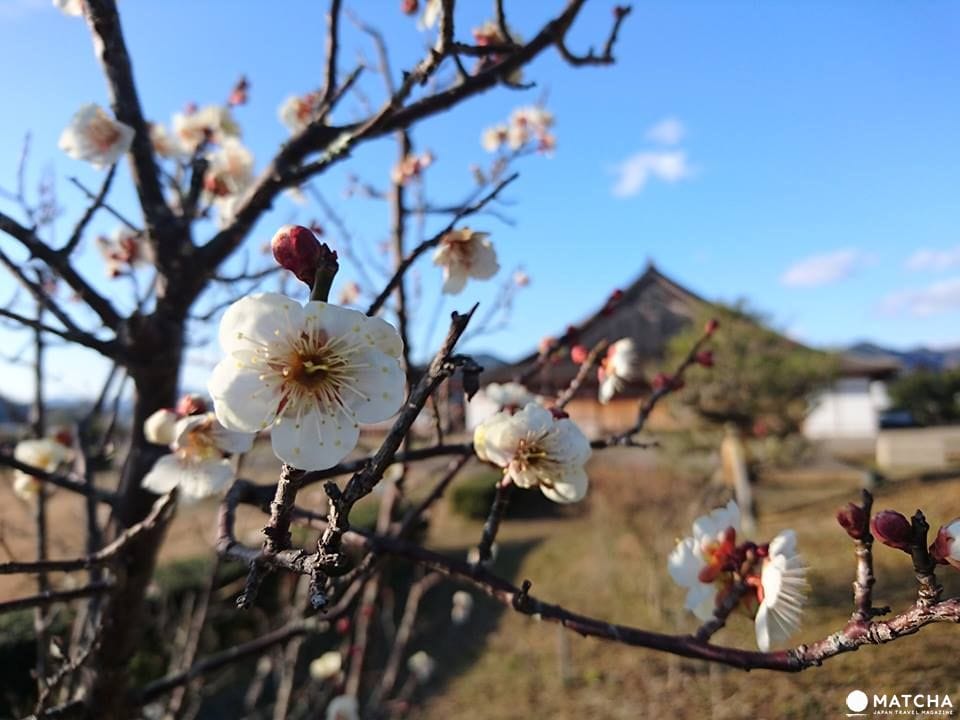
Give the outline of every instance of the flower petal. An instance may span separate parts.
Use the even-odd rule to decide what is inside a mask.
[[[365,396],[351,394],[346,399],[359,422],[364,423],[373,423],[382,421],[394,416],[403,403],[405,376],[397,359],[389,356],[372,347],[356,355],[356,361],[360,364],[368,366],[357,371],[355,387]]]
[[[251,350],[258,344],[268,344],[276,341],[281,332],[297,330],[303,325],[303,309],[297,302],[286,296],[276,293],[260,293],[246,296],[231,305],[224,314],[221,320],[219,332],[219,340],[222,350],[228,354],[236,350]]]
[[[327,469],[337,464],[356,447],[359,436],[359,426],[343,417],[333,418],[314,410],[298,418],[283,416],[278,419],[270,433],[274,452],[278,458],[292,466],[307,471]]]
[[[459,294],[464,289],[467,279],[467,273],[461,266],[449,267],[445,269],[444,278],[444,282],[442,288],[443,293],[452,295]]]
[[[223,459],[212,459],[199,462],[180,463],[181,472],[179,486],[181,495],[186,502],[194,501],[217,494],[226,488],[234,478],[233,468],[229,460]]]
[[[214,369],[208,383],[208,388],[214,403],[214,409],[218,420],[226,428],[233,431],[254,433],[267,428],[275,418],[280,398],[280,386],[263,380],[259,370],[244,365],[238,360],[231,358],[225,358]]]
[[[178,485],[181,478],[182,466],[175,455],[167,454],[158,459],[151,470],[144,478],[142,482],[142,488],[159,495],[167,493]]]
[[[554,502],[566,504],[576,502],[584,498],[588,488],[589,478],[581,466],[569,469],[558,478],[553,478],[552,487],[541,484],[541,490],[546,497]]]

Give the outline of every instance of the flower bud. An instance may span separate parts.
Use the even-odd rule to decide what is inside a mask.
[[[836,511],[836,518],[838,522],[852,539],[857,540],[862,540],[864,536],[866,528],[866,517],[862,507],[851,502]]]
[[[713,352],[709,350],[705,350],[697,353],[695,357],[696,362],[703,367],[710,368],[714,366],[714,359]]]
[[[960,517],[939,529],[936,539],[929,549],[931,555],[938,564],[949,564],[960,570],[960,543],[956,542],[960,534]]]
[[[719,322],[716,318],[712,318],[706,323],[705,328],[705,334],[708,336],[712,336],[719,327]]]
[[[652,387],[655,391],[664,390],[672,391],[682,389],[685,383],[682,379],[679,379],[670,374],[664,373],[657,373],[651,382]]]
[[[287,225],[280,228],[271,240],[271,247],[275,259],[280,266],[290,271],[300,280],[309,286],[313,286],[318,267],[323,263],[331,263],[336,266],[336,253],[318,241],[314,233],[304,226]]]
[[[579,365],[586,361],[589,351],[582,345],[575,345],[571,350],[570,355],[573,362]]]
[[[912,527],[910,521],[899,512],[888,510],[875,514],[871,522],[871,529],[875,537],[885,545],[910,553],[912,542]]]
[[[418,9],[418,0],[402,0],[401,5],[401,10],[404,14],[411,15],[416,13]]]
[[[207,403],[202,396],[194,394],[185,394],[178,402],[175,409],[176,414],[181,417],[204,414],[208,411]]]
[[[336,632],[341,635],[345,635],[350,632],[351,626],[351,620],[347,617],[340,617],[336,622],[334,626]]]

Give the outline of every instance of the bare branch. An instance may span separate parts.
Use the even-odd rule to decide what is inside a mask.
[[[87,226],[98,209],[104,205],[104,201],[116,174],[117,165],[115,162],[109,169],[97,194],[92,198],[92,202],[87,208],[76,225],[67,242],[59,251],[62,255],[66,256],[73,252],[79,243]],[[79,185],[75,178],[70,179]],[[87,192],[86,188],[82,189]]]

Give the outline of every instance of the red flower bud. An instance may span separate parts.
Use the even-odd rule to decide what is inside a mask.
[[[665,373],[657,373],[654,377],[651,383],[654,390],[660,390],[670,388],[672,388],[674,381],[673,376]]]
[[[336,262],[337,254],[324,244],[320,243],[312,231],[306,227],[294,225],[287,225],[280,228],[271,240],[271,246],[274,257],[279,265],[293,273],[299,280],[312,287],[318,267],[323,263]]]
[[[889,510],[885,510],[875,515],[871,522],[871,529],[875,537],[885,545],[910,553],[912,542],[912,529],[910,521],[901,513]]]
[[[416,13],[418,9],[418,0],[402,0],[401,5],[401,9],[404,14],[411,15]]]
[[[705,334],[708,336],[712,336],[719,326],[719,321],[714,318],[708,321],[705,326]]]
[[[201,396],[193,394],[185,394],[178,402],[175,409],[176,414],[181,417],[203,414],[207,412],[207,403]]]
[[[59,444],[69,448],[73,446],[74,442],[74,438],[73,434],[69,428],[60,428],[54,433],[53,438]]]
[[[709,350],[705,350],[697,353],[694,360],[700,365],[707,368],[710,368],[714,366],[714,359],[713,352]]]
[[[862,507],[851,502],[836,511],[836,518],[838,522],[852,539],[861,540],[864,538],[866,528],[866,516]]]
[[[631,10],[630,6],[618,5],[613,6],[613,14],[615,19],[619,20],[629,14]]]
[[[245,76],[241,76],[231,91],[227,103],[229,107],[234,107],[246,104],[248,100],[249,82]]]
[[[573,362],[579,365],[586,361],[589,351],[582,345],[575,345],[571,350],[570,355]]]
[[[351,627],[351,620],[347,617],[340,617],[336,622],[334,627],[337,633],[341,635],[346,635],[350,631]]]
[[[539,353],[542,355],[546,354],[552,351],[556,347],[557,343],[555,339],[550,336],[546,336],[540,340],[538,347]]]

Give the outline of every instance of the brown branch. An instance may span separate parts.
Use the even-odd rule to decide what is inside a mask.
[[[614,23],[600,55],[596,55],[592,47],[586,55],[578,56],[571,52],[565,44],[565,36],[561,36],[557,41],[557,48],[564,60],[573,66],[596,65],[608,65],[614,63],[613,49],[617,41],[621,26],[632,11],[632,6],[614,6]]]
[[[872,494],[866,490],[862,490],[862,521],[854,533],[860,536],[855,540],[857,564],[856,576],[853,584],[854,598],[854,611],[850,621],[857,622],[869,622],[876,614],[884,614],[873,609],[872,596],[872,590],[875,582],[872,553],[873,536],[870,531],[870,522],[873,500]]]
[[[557,398],[554,403],[554,407],[562,409],[572,400],[585,380],[607,349],[609,344],[606,340],[600,340],[592,349],[580,367],[577,373],[568,386]]]
[[[918,606],[927,607],[935,605],[939,600],[942,592],[942,588],[936,578],[935,571],[936,565],[928,549],[927,542],[927,537],[929,526],[923,513],[918,509],[911,519],[912,539],[910,553],[918,585]]]
[[[81,558],[40,560],[32,562],[12,562],[0,563],[0,575],[28,573],[59,572],[67,572],[79,570],[88,570],[92,568],[109,564],[117,559],[123,549],[139,535],[155,527],[158,522],[168,519],[174,508],[173,494],[167,494],[157,500],[148,516],[142,521],[126,529],[112,542],[93,554]]]
[[[490,562],[492,558],[492,550],[500,525],[508,507],[514,486],[513,483],[506,483],[502,482],[497,485],[495,496],[482,529],[481,540],[477,547],[477,565],[484,565]]]
[[[116,497],[115,493],[95,487],[89,487],[83,482],[62,474],[51,473],[39,468],[18,461],[13,456],[0,453],[0,465],[21,471],[43,482],[49,483],[84,496],[94,496],[98,501],[108,504],[112,504]]]
[[[4,602],[0,602],[0,614],[20,610],[48,605],[60,602],[66,602],[106,592],[113,586],[110,582],[101,581],[92,583],[73,589],[55,591],[50,590],[33,595]]]
[[[336,91],[339,36],[339,18],[342,4],[341,0],[331,0],[327,18],[326,65],[323,95],[322,94],[321,106],[330,107]]]
[[[65,245],[59,250],[60,254],[67,256],[74,251],[82,238],[84,231],[98,209],[103,206],[106,197],[116,173],[117,165],[115,162],[109,169],[97,194],[92,198],[92,202],[87,208],[79,220]]]
[[[130,150],[131,170],[141,207],[152,236],[159,228],[163,237],[175,219],[171,210],[165,201],[148,129],[142,110],[130,60],[114,0],[86,0],[87,12],[86,17],[94,39],[94,48],[102,67],[111,97],[111,103],[116,119],[134,129],[134,136]]]
[[[143,230],[118,211],[112,206],[101,199],[99,205],[111,215],[132,231],[140,234]],[[84,193],[88,200],[96,201],[99,196],[87,187],[76,177],[68,177],[69,181]]]
[[[0,213],[0,230],[17,240],[35,257],[45,263],[70,286],[79,299],[92,309],[107,328],[116,330],[122,321],[121,316],[107,299],[96,292],[90,284],[80,276],[65,257],[42,241],[33,231],[23,226],[4,213]]]

